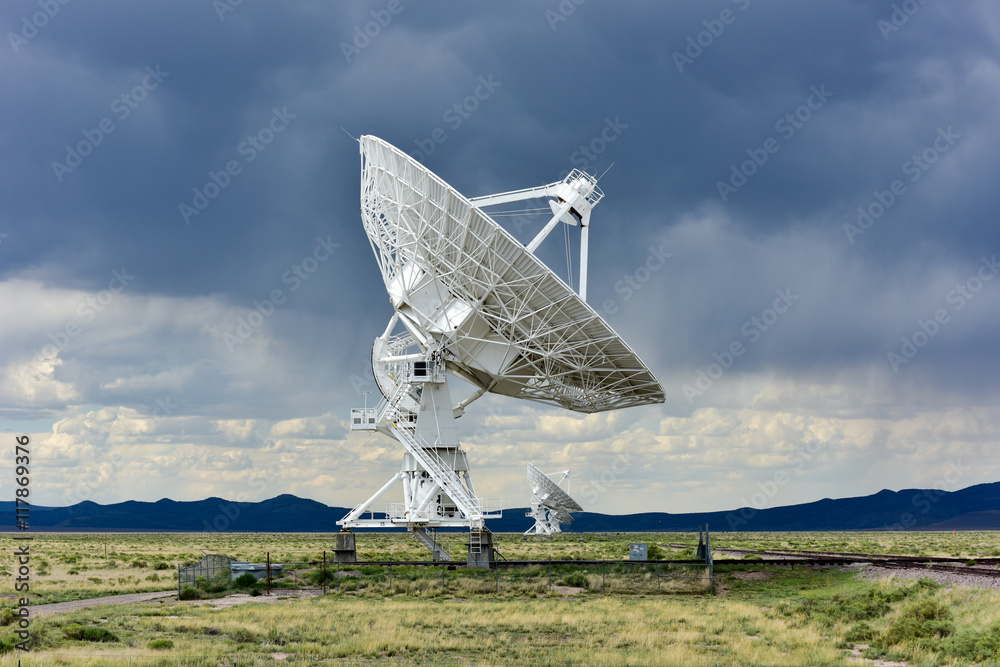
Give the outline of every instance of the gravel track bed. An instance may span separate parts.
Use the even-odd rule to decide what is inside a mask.
[[[760,554],[756,551],[748,550],[722,549],[712,548],[713,555],[719,555],[742,558],[745,554],[752,554],[761,556],[763,562],[772,561],[792,561],[807,560],[814,557],[812,556],[789,555],[767,554]],[[762,562],[755,559],[746,561],[749,563]]]
[[[915,580],[925,578],[929,578],[947,586],[982,588],[1000,590],[1000,578],[978,576],[974,574],[957,572],[953,573],[922,569],[896,569],[861,565],[844,569],[858,569],[857,578],[871,581],[892,578],[899,580]]]

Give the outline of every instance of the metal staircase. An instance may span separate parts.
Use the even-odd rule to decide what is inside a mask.
[[[401,406],[402,399],[409,394],[413,386],[405,374],[399,380],[396,389],[388,400],[383,399],[376,408],[370,410],[360,420],[355,418],[355,430],[381,430],[390,434],[401,443],[409,454],[427,471],[470,522],[472,529],[484,526],[484,515],[480,501],[466,487],[457,473],[441,457],[434,446],[426,442],[416,431],[415,415]],[[361,503],[354,510],[361,508],[366,503]],[[350,512],[347,517],[353,517],[356,512]]]
[[[461,511],[471,521],[481,526],[483,517],[478,500],[470,494],[455,471],[448,467],[438,454],[422,440],[415,430],[393,424],[390,429],[394,436],[403,444],[406,449],[432,477],[441,487],[444,492],[453,500]]]
[[[383,528],[404,527],[415,535],[431,552],[435,561],[453,561],[452,555],[446,546],[437,540],[436,529],[466,527],[470,530],[469,567],[489,567],[494,560],[492,536],[485,527],[485,520],[502,517],[502,505],[498,499],[478,498],[471,480],[465,453],[458,441],[452,421],[462,410],[451,405],[445,365],[436,352],[421,359],[412,354],[387,359],[388,368],[379,387],[384,396],[376,407],[351,410],[351,430],[377,431],[397,440],[406,450],[402,469],[369,499],[358,505],[337,523],[346,528]],[[402,483],[404,502],[376,503],[397,482]]]
[[[430,535],[424,528],[418,527],[412,531],[418,540],[431,550],[434,561],[452,561],[452,557],[447,547],[441,542],[437,541],[436,530]]]

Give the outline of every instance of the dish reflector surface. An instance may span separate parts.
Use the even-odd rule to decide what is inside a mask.
[[[581,506],[561,488],[538,468],[528,463],[527,471],[529,482],[532,487],[533,494],[541,500],[543,505],[556,511],[560,523],[570,523],[573,519],[568,513],[584,511]]]
[[[359,139],[362,160],[362,217],[392,303],[406,325],[425,339],[442,341],[448,368],[457,367],[461,377],[490,392],[556,405],[585,414],[665,401],[663,389],[650,371],[613,329],[551,270],[489,216],[420,163],[388,143],[371,135]]]

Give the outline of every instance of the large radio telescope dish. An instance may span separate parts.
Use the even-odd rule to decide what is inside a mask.
[[[406,450],[402,469],[374,495],[337,523],[345,527],[408,527],[433,551],[435,558],[450,559],[448,552],[424,529],[464,526],[470,527],[469,563],[488,537],[484,521],[501,515],[499,500],[477,498],[454,422],[471,402],[488,392],[556,405],[584,414],[665,401],[663,389],[640,359],[586,301],[590,213],[603,196],[594,176],[575,170],[563,180],[540,187],[468,199],[408,155],[376,137],[362,136],[359,141],[362,158],[361,206],[363,222],[395,313],[372,349],[372,368],[383,399],[377,407],[352,410],[351,430],[377,430],[398,440]],[[559,223],[580,227],[580,273],[578,293],[540,261],[533,252]],[[482,210],[503,203],[547,197],[553,216],[528,246],[522,245]],[[561,498],[550,514],[557,523],[569,521],[579,506],[555,485],[546,497]],[[457,404],[451,404],[448,372],[476,386],[476,392]],[[397,480],[403,483],[404,503],[374,504]]]
[[[486,391],[562,406],[577,412],[589,413],[665,401],[663,389],[646,366],[601,316],[531,252],[541,239],[526,248],[481,209],[486,206],[545,196],[568,201],[554,221],[581,225],[583,234],[589,230],[589,210],[602,196],[593,177],[575,170],[565,181],[515,193],[467,199],[414,159],[379,138],[362,135],[360,142],[363,159],[362,210],[365,226],[393,306],[410,329],[414,325],[425,337],[440,336],[446,339],[445,354],[449,369]],[[581,258],[581,295],[586,291],[586,256]]]

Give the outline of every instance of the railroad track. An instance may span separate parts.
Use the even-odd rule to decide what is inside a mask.
[[[903,562],[934,563],[956,563],[963,564],[973,559],[978,565],[1000,565],[1000,558],[994,557],[973,558],[916,556],[851,552],[826,552],[803,550],[754,550],[719,547],[713,547],[713,551],[720,552],[747,554],[755,554],[763,556],[793,557],[806,558],[810,557],[821,558],[839,558],[870,562],[880,560],[887,560]],[[671,543],[666,546],[677,549],[695,548],[695,545]]]
[[[966,565],[968,558],[915,556],[905,556],[885,554],[870,554],[846,552],[826,552],[791,550],[754,550],[719,548],[713,548],[714,552],[722,554],[751,554],[758,555],[769,564],[834,565],[838,564],[867,563],[893,569],[922,569],[959,574],[983,576],[995,578],[1000,577],[1000,569],[995,568],[1000,559],[992,557],[971,559],[977,563],[973,566]],[[686,548],[690,545],[669,545],[675,548]],[[736,561],[716,560],[718,564]]]

